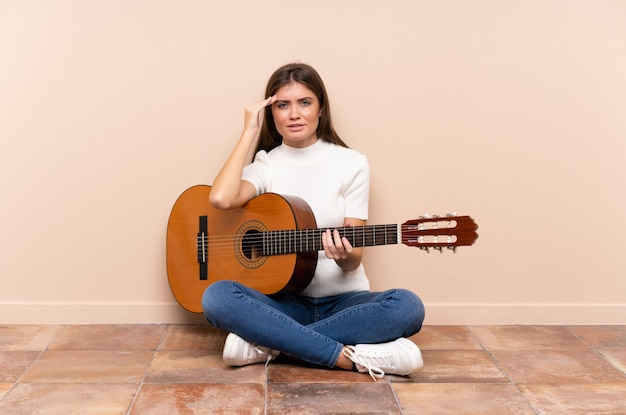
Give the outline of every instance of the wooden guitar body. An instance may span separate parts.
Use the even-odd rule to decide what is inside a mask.
[[[180,305],[192,312],[201,312],[201,297],[207,286],[216,281],[225,279],[238,281],[267,294],[288,291],[299,292],[308,285],[314,274],[318,255],[316,251],[281,255],[261,256],[245,243],[246,238],[253,237],[257,233],[278,230],[316,228],[315,218],[309,206],[299,198],[269,193],[253,199],[242,208],[223,210],[213,208],[209,203],[210,185],[197,185],[186,190],[176,201],[169,218],[166,241],[168,279],[173,293]],[[206,234],[202,235],[202,221],[206,221]],[[206,249],[201,248],[204,241]],[[201,275],[203,266],[205,275]]]

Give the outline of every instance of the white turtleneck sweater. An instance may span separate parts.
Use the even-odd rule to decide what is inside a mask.
[[[253,184],[259,194],[270,192],[298,196],[307,202],[314,213],[318,228],[333,228],[343,226],[345,217],[367,220],[368,216],[369,182],[369,165],[365,156],[354,150],[339,146],[320,139],[313,145],[303,148],[295,148],[282,144],[269,152],[261,151],[257,153],[253,162],[244,168],[243,179]],[[348,272],[343,271],[335,262],[325,256],[324,251],[319,251],[316,271],[312,281],[300,294],[311,297],[326,297],[352,291],[369,290],[369,283],[362,264],[355,270]]]

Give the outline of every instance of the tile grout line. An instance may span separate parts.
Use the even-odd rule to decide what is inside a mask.
[[[393,388],[393,383],[390,378],[386,375],[386,379],[389,386],[390,387],[393,398],[400,415],[403,415],[403,410],[396,392],[394,386]]]
[[[26,374],[32,369],[36,362],[38,362],[44,353],[49,350],[50,345],[53,344],[63,330],[69,325],[63,324],[58,332],[39,353],[33,360],[28,367],[24,370],[11,387],[5,393],[0,402],[4,400],[18,385],[22,384],[21,381]]]
[[[567,330],[582,343],[587,347],[605,362],[622,375],[626,377],[626,372],[622,371],[619,367],[617,367],[610,361],[596,348],[590,345],[584,338],[573,331],[569,325],[564,325],[564,327]]]
[[[268,411],[268,402],[269,396],[268,398],[269,392],[268,394],[269,384],[269,364],[265,364],[265,372],[264,393],[264,415],[267,415]]]
[[[165,324],[163,330],[159,339],[153,350],[152,356],[146,367],[144,374],[141,380],[138,384],[135,393],[126,413],[126,415],[130,415],[133,408],[142,389],[144,385],[145,380],[156,357],[157,352],[164,339],[166,335],[169,324]]]
[[[480,340],[471,329],[471,326],[465,326],[468,330],[472,338],[479,344],[482,349],[490,358],[506,378],[510,384],[511,384],[533,412],[538,415],[542,414],[538,409],[534,407],[528,398],[523,392],[519,386],[512,380],[510,376],[495,357],[483,344]]]

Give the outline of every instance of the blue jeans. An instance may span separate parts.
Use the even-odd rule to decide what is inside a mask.
[[[402,337],[408,337],[418,332],[421,328],[425,313],[423,303],[417,295],[405,289],[393,289],[382,292],[352,292],[330,297],[313,298],[290,294],[265,295],[240,283],[231,281],[217,281],[205,290],[202,300],[202,306],[208,322],[214,326],[236,334],[250,342],[279,351],[298,359],[321,366],[334,367],[344,345],[352,345],[366,343],[383,343]]]

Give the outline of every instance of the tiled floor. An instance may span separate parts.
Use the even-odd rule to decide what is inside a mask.
[[[0,327],[0,414],[79,414],[128,415],[227,414],[513,414],[626,414],[626,326],[428,326],[412,338],[423,350],[425,369],[411,378],[390,376],[375,382],[367,375],[335,370],[313,369],[281,358],[266,367],[262,364],[240,368],[229,368],[220,360],[225,334],[206,325],[6,325]]]

